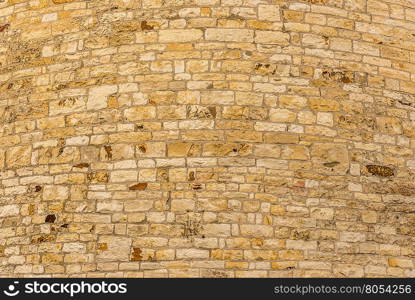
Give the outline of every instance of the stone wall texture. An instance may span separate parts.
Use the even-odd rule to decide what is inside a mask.
[[[415,276],[415,1],[409,0],[0,0],[0,276],[157,277],[309,277]]]

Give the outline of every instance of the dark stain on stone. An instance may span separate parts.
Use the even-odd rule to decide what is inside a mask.
[[[167,205],[170,209],[171,199],[172,201],[171,196],[171,191],[168,191],[167,194],[166,206]]]
[[[142,191],[146,189],[148,185],[148,183],[140,183],[136,184],[132,186],[129,187],[129,190],[137,190]]]
[[[55,240],[55,236],[53,235],[42,235],[33,237],[32,238],[31,242],[36,244],[38,243],[51,242]]]
[[[351,82],[350,78],[344,77],[342,77],[341,80],[343,83],[351,83]]]
[[[277,70],[277,66],[276,64],[262,63],[257,63],[254,68],[254,69],[259,72],[256,73],[267,75],[275,75]]]
[[[389,167],[377,165],[367,165],[366,167],[369,173],[370,173],[373,175],[384,177],[390,177],[395,175],[395,174],[393,169]]]
[[[98,243],[97,245],[97,249],[101,251],[105,251],[108,250],[108,246],[107,243]]]
[[[56,219],[56,216],[53,214],[49,214],[51,215],[47,215],[45,219],[45,222],[48,223],[54,223]]]
[[[146,149],[147,150],[145,146],[143,145],[139,145],[138,147],[141,152],[142,153],[146,153]]]
[[[187,238],[195,236],[198,236],[202,228],[201,223],[201,221],[196,219],[192,219],[188,217],[188,218],[183,225],[183,231],[182,235]]]
[[[306,241],[310,240],[310,232],[306,230],[294,230],[291,234],[290,238],[296,240],[304,240]]]
[[[213,118],[216,118],[216,113],[217,115],[216,111],[216,107],[208,107],[208,109],[211,114]]]
[[[132,250],[131,261],[141,261],[142,259],[142,250],[139,248],[133,248]]]
[[[194,181],[195,179],[195,175],[194,171],[190,171],[192,172],[189,172],[188,179],[190,181]]]
[[[322,73],[322,77],[327,80],[337,81],[340,82],[345,83],[349,83],[353,82],[353,74],[352,72],[340,71],[323,71]]]
[[[76,98],[72,97],[68,97],[70,98],[63,99],[59,101],[58,105],[61,106],[70,106],[75,104],[76,102]]]
[[[89,166],[89,164],[87,163],[80,163],[73,166],[76,168],[88,168]]]
[[[3,24],[5,25],[1,25],[0,28],[0,32],[2,32],[6,30],[10,25],[11,24]]]
[[[331,162],[323,163],[323,165],[330,168],[334,167],[340,163],[336,161],[333,162]]]
[[[40,192],[42,189],[42,187],[38,185],[36,186],[35,187],[35,192]]]
[[[169,182],[169,178],[168,169],[166,168],[160,168],[158,169],[157,170],[157,179],[160,181],[165,182]]]
[[[67,88],[67,85],[65,84],[59,84],[54,87],[56,90],[61,90]]]
[[[105,145],[104,148],[106,152],[107,157],[108,159],[112,159],[112,147],[108,145]]]
[[[228,16],[228,18],[226,19],[233,20],[244,20],[246,19],[242,16],[232,13]]]
[[[147,21],[142,21],[141,24],[141,29],[144,30],[153,30],[154,28],[154,26],[148,24]]]
[[[195,190],[201,190],[202,188],[201,184],[197,183],[195,183],[194,185],[193,183],[192,189]]]
[[[87,176],[88,181],[95,183],[99,183],[103,182],[106,183],[108,182],[108,178],[109,176],[107,172],[90,172],[92,173],[88,173]]]
[[[397,100],[399,104],[400,103],[402,105],[413,107],[415,106],[415,104],[411,102],[403,100]]]
[[[34,204],[30,204],[28,208],[28,211],[29,215],[34,215],[35,211],[35,207],[36,208]]]

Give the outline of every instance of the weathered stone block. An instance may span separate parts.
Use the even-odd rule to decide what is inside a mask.
[[[280,17],[279,6],[277,5],[258,5],[258,19],[266,21],[270,21],[274,22],[276,21],[280,21]]]
[[[106,108],[108,104],[108,96],[117,92],[118,88],[114,85],[105,85],[107,86],[103,86],[95,87],[90,89],[87,104],[87,108],[88,110],[95,109],[99,109]]]
[[[349,168],[349,155],[347,149],[345,145],[337,144],[329,144],[317,143],[312,145],[310,153],[311,157],[314,167],[322,173],[327,174],[346,174]]]
[[[9,168],[16,168],[26,166],[31,164],[32,147],[30,146],[15,146],[17,147],[12,147],[7,150],[6,153],[6,166]]]
[[[205,32],[205,36],[206,40],[210,40],[226,42],[252,42],[254,37],[254,32],[253,30],[241,29],[226,29],[208,28]]]
[[[155,107],[147,106],[142,107],[140,106],[135,106],[137,107],[130,108],[126,110],[125,110],[124,114],[125,118],[129,121],[138,121],[151,119],[155,119],[156,117],[156,109]]]
[[[199,40],[203,35],[202,31],[198,29],[170,29],[168,30],[160,30],[159,33],[159,40],[161,43],[172,42],[176,43],[177,42],[187,42]]]
[[[257,30],[255,33],[255,42],[258,43],[269,44],[283,46],[287,46],[289,43],[289,38],[290,38],[289,34],[281,32],[271,31],[261,31]]]
[[[130,257],[130,250],[132,239],[127,237],[107,236],[101,236],[97,242],[102,246],[97,251],[97,257],[98,261],[129,261]]]

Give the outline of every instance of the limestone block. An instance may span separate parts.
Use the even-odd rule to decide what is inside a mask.
[[[242,29],[226,29],[208,28],[205,32],[205,36],[206,40],[212,40],[226,42],[252,42],[254,37],[254,33],[252,30]]]
[[[259,5],[258,8],[258,19],[268,21],[280,21],[280,17],[279,6],[277,5]]]
[[[7,150],[6,153],[6,166],[9,168],[13,168],[26,166],[31,164],[31,160],[32,150],[31,146],[15,146],[17,147],[12,147]]]
[[[346,174],[349,168],[349,157],[347,149],[345,145],[337,144],[330,144],[316,143],[312,145],[310,153],[313,164],[320,172],[327,174]]]
[[[86,105],[88,110],[106,108],[108,104],[107,101],[107,97],[112,94],[116,93],[118,89],[118,87],[114,85],[106,85],[104,86],[94,87],[90,89],[87,103]]]
[[[101,249],[98,249],[97,257],[98,261],[129,261],[130,257],[132,239],[127,237],[107,236],[101,236],[98,241]]]
[[[167,30],[160,30],[159,33],[159,40],[161,43],[172,42],[188,42],[198,40],[203,36],[203,32],[201,30],[197,29],[171,29]]]

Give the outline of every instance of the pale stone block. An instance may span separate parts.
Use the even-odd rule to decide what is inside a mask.
[[[159,41],[162,43],[171,42],[175,43],[180,42],[187,42],[199,40],[203,36],[203,32],[199,29],[170,29],[168,30],[160,30],[159,33]]]
[[[107,98],[108,96],[117,92],[118,88],[116,85],[104,85],[106,86],[102,86],[94,87],[90,89],[87,103],[87,110],[98,109],[96,110],[106,108],[108,104],[107,102]]]
[[[258,5],[258,19],[262,20],[275,22],[276,21],[280,21],[280,17],[279,6],[277,5]]]

